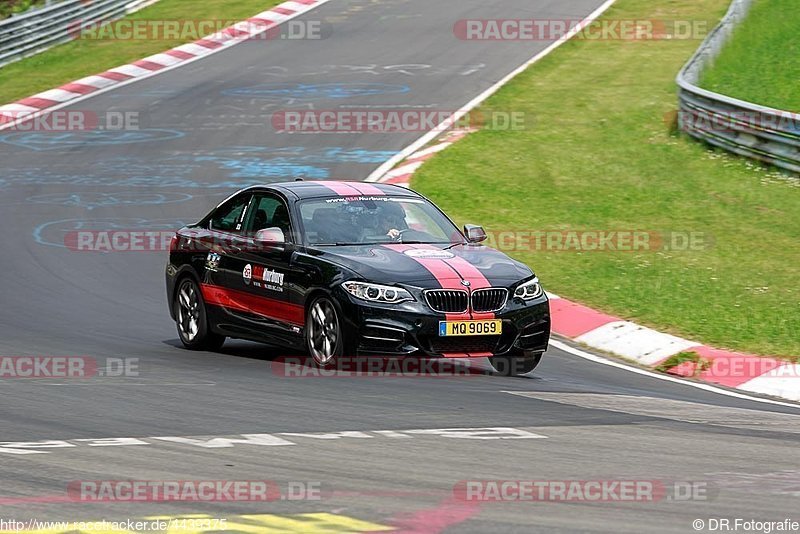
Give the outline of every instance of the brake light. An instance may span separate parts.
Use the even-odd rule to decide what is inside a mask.
[[[178,249],[178,244],[180,241],[178,234],[175,234],[171,239],[169,247],[170,252],[174,252]]]

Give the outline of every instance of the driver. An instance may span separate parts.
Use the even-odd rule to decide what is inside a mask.
[[[405,219],[406,215],[404,209],[399,204],[391,202],[384,202],[380,207],[378,211],[378,231],[385,234],[392,239],[398,239],[402,231],[408,227]]]

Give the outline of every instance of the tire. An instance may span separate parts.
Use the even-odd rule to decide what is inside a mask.
[[[519,376],[527,374],[531,372],[537,367],[541,360],[543,353],[519,352],[501,356],[494,356],[489,358],[490,363],[497,373],[503,376]]]
[[[305,334],[307,351],[312,358],[315,365],[322,368],[332,368],[336,366],[337,362],[342,356],[349,345],[340,317],[339,309],[331,299],[323,296],[313,300],[307,309]]]
[[[205,304],[200,289],[192,278],[184,278],[179,284],[175,297],[175,307],[176,325],[180,339],[184,347],[190,350],[202,350],[215,351],[220,349],[225,341],[225,336],[214,333],[209,328]]]

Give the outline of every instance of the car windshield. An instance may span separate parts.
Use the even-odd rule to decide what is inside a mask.
[[[393,242],[408,243],[450,244],[464,242],[463,236],[450,220],[428,201],[416,198],[381,196],[365,196],[361,197],[340,197],[322,198],[303,201],[300,205],[306,241],[309,245],[341,245],[389,243]]]

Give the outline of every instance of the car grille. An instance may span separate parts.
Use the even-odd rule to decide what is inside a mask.
[[[424,293],[429,306],[435,311],[446,313],[463,313],[467,311],[469,303],[469,297],[466,291],[458,290],[431,290]]]
[[[466,291],[460,290],[429,290],[424,293],[428,304],[434,311],[445,313],[463,313],[467,311],[471,304],[472,310],[476,312],[492,312],[500,310],[505,306],[508,296],[508,290],[504,288],[488,288],[474,291],[471,296]]]
[[[474,291],[471,298],[473,311],[478,312],[493,312],[502,309],[505,305],[508,295],[508,290],[504,288],[491,288],[487,289],[481,289]]]
[[[460,353],[495,352],[500,338],[497,336],[473,336],[475,337],[431,338],[431,345],[432,351],[437,354]]]

